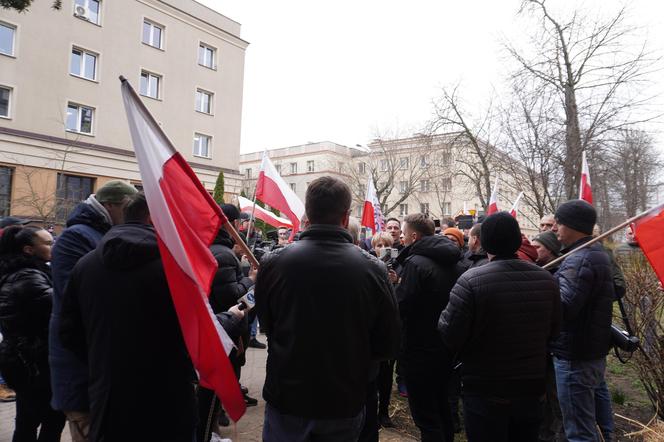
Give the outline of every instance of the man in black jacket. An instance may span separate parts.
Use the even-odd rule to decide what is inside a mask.
[[[611,345],[612,304],[615,297],[612,268],[609,256],[601,244],[596,243],[566,257],[555,275],[558,281],[563,309],[563,321],[560,337],[552,343],[556,381],[566,435],[570,442],[599,440],[597,425],[601,428],[603,440],[613,441],[613,416],[605,380],[606,358]],[[597,212],[590,204],[581,200],[571,200],[561,205],[556,212],[553,230],[564,247],[561,253],[565,254],[591,240]]]
[[[401,266],[401,281],[397,290],[397,297],[403,322],[404,344],[402,355],[404,375],[408,392],[408,398],[412,416],[421,433],[422,441],[452,441],[454,433],[447,390],[451,368],[451,360],[436,329],[438,318],[448,302],[450,290],[454,285],[457,276],[456,265],[462,255],[459,246],[444,236],[434,235],[435,223],[424,214],[419,213],[406,216],[403,225],[405,247],[396,260]]]
[[[552,275],[534,264],[518,259],[516,253],[521,244],[521,233],[517,222],[508,212],[500,212],[485,218],[481,228],[481,244],[492,262],[470,270],[461,276],[452,290],[448,306],[440,317],[438,328],[446,345],[462,363],[461,370],[463,385],[464,421],[469,442],[537,441],[545,387],[545,374],[548,339],[557,334],[560,322],[560,301],[558,287]]]
[[[266,327],[268,340],[268,356],[263,396],[267,402],[263,433],[263,441],[357,440],[362,424],[371,361],[394,358],[399,346],[399,324],[396,304],[385,266],[375,258],[354,245],[347,230],[351,200],[350,190],[346,184],[334,177],[322,177],[313,181],[307,188],[305,206],[310,225],[301,235],[299,241],[276,251],[263,260],[255,289],[256,307],[262,327]]]

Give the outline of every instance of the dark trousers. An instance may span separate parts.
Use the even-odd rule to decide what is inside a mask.
[[[420,432],[422,442],[454,442],[454,433],[451,412],[448,400],[448,388],[451,365],[446,358],[427,358],[426,361],[407,361],[407,369],[405,375],[406,386],[408,390],[408,400],[412,417]]]
[[[341,419],[311,419],[283,414],[268,404],[266,404],[263,432],[263,442],[357,442],[364,419],[364,409],[356,417]]]
[[[16,407],[15,430],[13,435],[12,442],[59,442],[65,423],[65,417],[62,412],[53,410],[50,405],[51,393],[50,388],[38,388],[34,389],[30,387],[16,391]],[[39,434],[37,437],[37,431],[41,424]]]
[[[544,397],[501,398],[487,397],[464,394],[463,401],[464,419],[467,437],[469,442],[537,442],[541,422]]]
[[[220,403],[216,396],[215,391],[199,386],[197,391],[198,413],[198,422],[196,434],[196,442],[206,442],[210,441],[213,427],[220,408]]]
[[[359,437],[358,442],[378,442],[379,438],[378,410],[378,400],[377,381],[373,379],[368,385],[367,390],[367,394],[365,408],[365,417],[361,432]]]
[[[378,399],[379,407],[378,414],[387,416],[388,415],[392,389],[394,372],[395,360],[385,361],[380,362],[378,377],[376,379],[378,391]]]

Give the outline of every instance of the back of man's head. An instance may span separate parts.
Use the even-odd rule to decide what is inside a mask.
[[[329,176],[325,176],[317,179],[310,183],[307,189],[305,197],[305,210],[310,224],[317,224],[340,225],[344,222],[349,212],[352,198],[350,188],[342,181],[336,178]]]
[[[407,215],[404,219],[404,223],[408,224],[408,228],[418,233],[422,236],[430,236],[434,235],[435,231],[435,225],[432,219],[431,219],[426,215],[422,213],[414,213],[416,214]]]
[[[125,202],[126,198],[131,197],[137,194],[138,190],[132,185],[120,180],[113,180],[106,183],[98,189],[95,194],[95,197],[99,203],[117,204],[121,204]]]
[[[150,224],[150,216],[149,209],[145,195],[143,192],[138,192],[131,197],[124,209],[124,219],[125,223],[130,223],[130,222],[146,224]]]

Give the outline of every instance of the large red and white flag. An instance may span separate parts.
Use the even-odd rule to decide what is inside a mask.
[[[661,283],[664,284],[664,235],[661,234],[664,232],[664,204],[651,209],[648,214],[636,221],[635,237],[658,277]]]
[[[227,355],[233,349],[233,343],[215,317],[208,301],[210,286],[217,269],[217,264],[209,249],[222,224],[229,222],[203,186],[183,157],[178,153],[127,81],[123,77],[121,89],[133,144],[152,221],[158,236],[158,242],[165,273],[186,346],[202,386],[214,390],[231,418],[237,422],[245,412],[246,405],[234,372]]]
[[[269,206],[278,210],[290,220],[293,226],[291,238],[299,231],[300,225],[300,220],[305,216],[305,207],[301,200],[279,174],[269,158],[266,151],[264,152],[258,179],[256,186],[256,198]]]
[[[519,202],[523,195],[523,192],[520,192],[515,201],[510,211],[510,214],[515,218],[517,218],[518,212]]]
[[[587,201],[591,205],[593,202],[591,183],[588,164],[586,158],[586,154],[585,150],[582,154],[582,165],[581,178],[579,190],[579,199]]]
[[[384,230],[384,219],[372,177],[369,177],[367,187],[363,209],[361,225],[372,230],[374,233],[379,232]]]
[[[248,214],[252,215],[257,218],[274,227],[282,227],[293,228],[292,224],[288,219],[278,216],[272,212],[265,209],[255,204],[250,200],[239,195],[238,200],[241,211]]]
[[[487,215],[490,215],[494,213],[498,212],[498,206],[497,202],[498,198],[498,186],[499,178],[497,175],[495,181],[490,198],[489,205],[487,209]]]

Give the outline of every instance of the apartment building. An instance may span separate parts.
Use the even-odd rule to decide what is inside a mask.
[[[122,179],[141,186],[121,95],[119,76],[127,78],[176,147],[190,164],[206,188],[211,191],[220,172],[225,174],[226,193],[238,193],[242,183],[238,171],[245,50],[249,44],[240,38],[240,24],[192,0],[64,0],[60,11],[51,10],[51,1],[35,1],[26,14],[0,9],[0,216],[13,215],[61,223],[72,206],[109,180]]]

